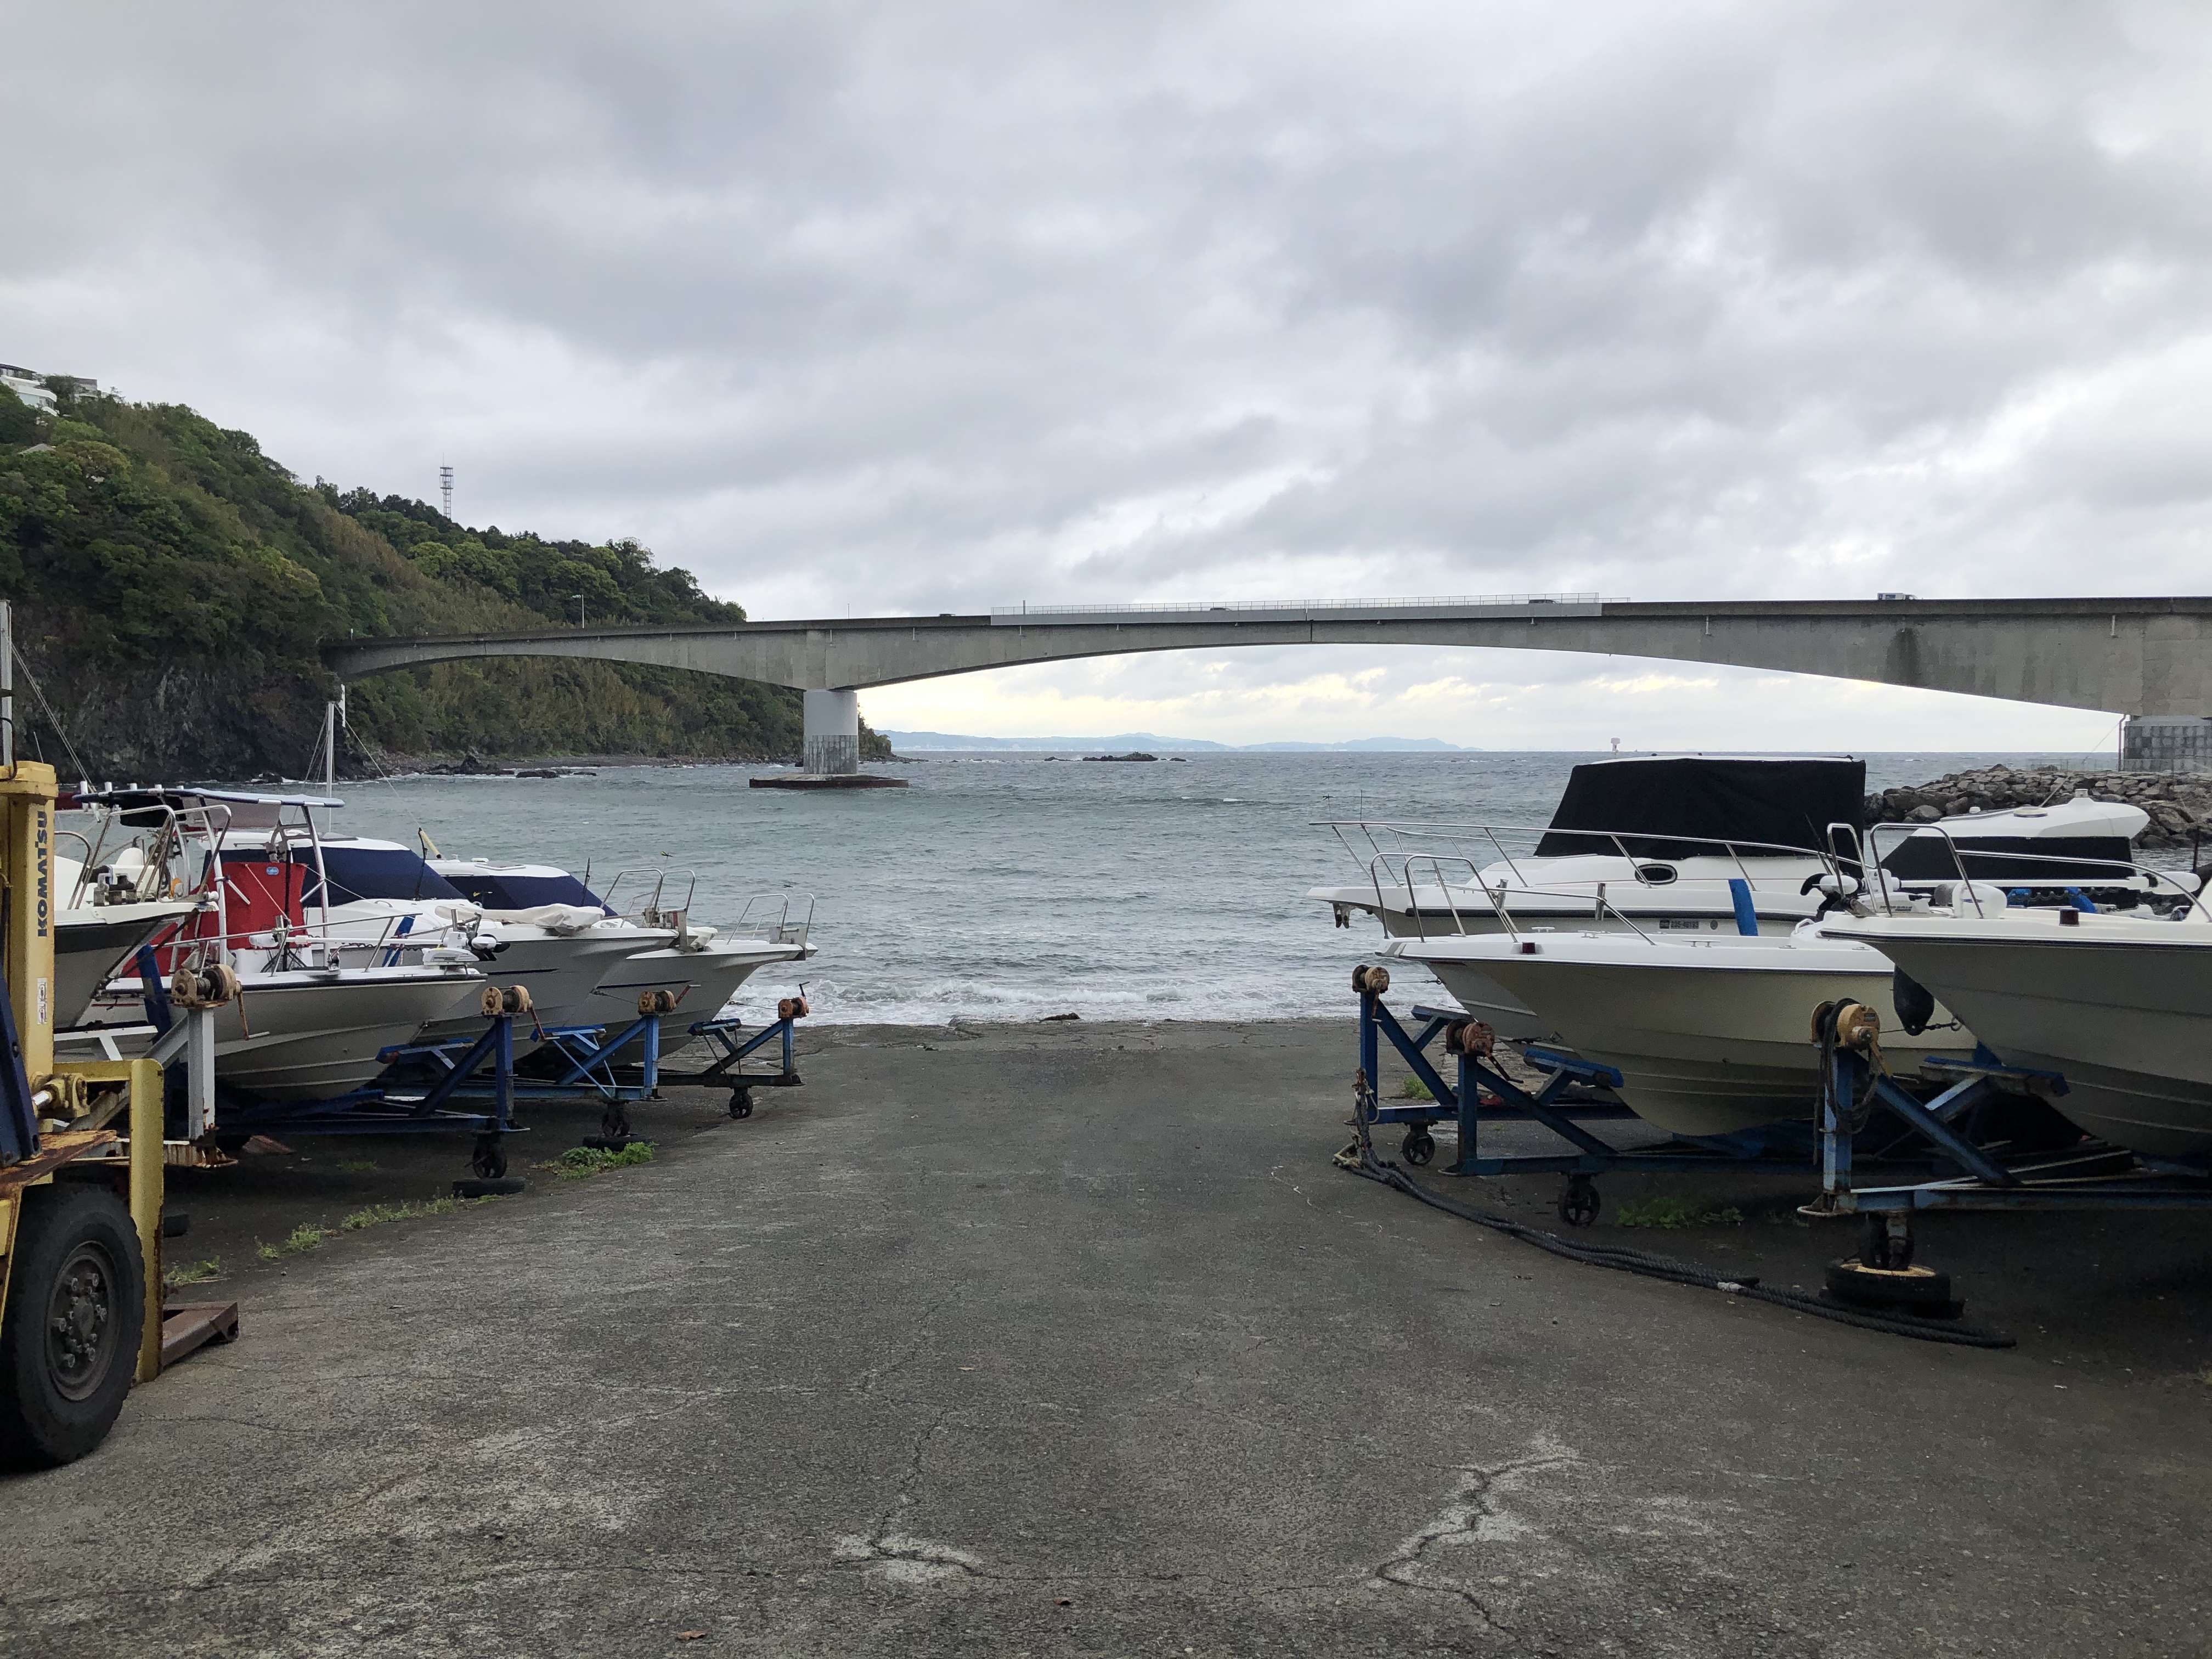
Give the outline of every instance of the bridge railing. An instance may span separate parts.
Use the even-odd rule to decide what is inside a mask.
[[[1349,599],[1164,602],[1124,604],[1023,605],[993,607],[990,614],[994,623],[1007,620],[1034,619],[1042,622],[1088,616],[1152,617],[1197,619],[1218,612],[1233,618],[1255,613],[1304,615],[1322,619],[1346,613],[1369,613],[1402,611],[1515,609],[1552,605],[1599,605],[1626,601],[1592,592]]]

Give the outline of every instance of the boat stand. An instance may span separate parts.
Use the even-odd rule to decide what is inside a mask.
[[[1453,1176],[1565,1175],[1558,1212],[1570,1225],[1588,1225],[1595,1220],[1601,1202],[1594,1176],[1609,1172],[1659,1172],[1768,1168],[1802,1174],[1810,1159],[1811,1135],[1790,1124],[1714,1137],[1677,1137],[1652,1148],[1616,1148],[1582,1126],[1590,1121],[1644,1121],[1609,1092],[1623,1081],[1614,1068],[1533,1045],[1523,1051],[1528,1062],[1547,1075],[1534,1093],[1510,1078],[1487,1055],[1468,1052],[1468,1029],[1476,1024],[1462,1011],[1415,1006],[1411,1018],[1424,1023],[1418,1036],[1407,1031],[1375,992],[1360,992],[1360,1066],[1356,1085],[1358,1109],[1366,1124],[1398,1123],[1407,1126],[1400,1156],[1418,1168],[1435,1155],[1432,1125],[1454,1121],[1459,1132],[1459,1159],[1441,1172]],[[1540,1123],[1572,1150],[1550,1154],[1485,1157],[1480,1148],[1483,1125],[1528,1121]],[[1432,1102],[1384,1106],[1376,1095],[1381,1042],[1385,1037],[1434,1098]],[[1426,1051],[1440,1035],[1457,1064],[1455,1079],[1448,1085]]]
[[[2212,1208],[2212,1165],[2203,1160],[2149,1158],[2091,1139],[2057,1151],[2013,1152],[2002,1141],[1978,1141],[1967,1129],[1975,1109],[2027,1095],[2048,1100],[2069,1091],[2062,1073],[2006,1066],[1982,1047],[1966,1060],[1928,1060],[1921,1068],[1939,1080],[1936,1091],[1924,1100],[1860,1049],[1838,1044],[1830,1051],[1818,1121],[1822,1193],[1804,1212],[1812,1216],[1862,1215],[1866,1219],[1859,1263],[1866,1269],[1894,1273],[1911,1268],[1914,1249],[1912,1217],[1925,1211],[2064,1210]],[[1879,1106],[1927,1143],[1938,1158],[1937,1178],[1907,1185],[1860,1188],[1852,1184],[1853,1120]]]
[[[525,1076],[514,1085],[518,1098],[536,1101],[598,1099],[603,1104],[602,1138],[626,1142],[633,1133],[626,1107],[631,1102],[657,1097],[660,1084],[659,1014],[642,1014],[610,1038],[604,1026],[535,1027],[532,1034],[544,1038],[544,1045],[530,1058],[534,1072],[548,1070],[539,1063],[550,1059],[550,1075]],[[640,1047],[641,1060],[617,1064],[616,1057],[635,1042]]]
[[[258,1133],[269,1135],[415,1133],[473,1133],[477,1137],[471,1166],[478,1178],[490,1182],[506,1177],[505,1136],[526,1131],[514,1122],[514,1015],[491,1016],[483,1034],[472,1042],[398,1045],[379,1052],[388,1068],[379,1085],[319,1101],[270,1100],[223,1091],[217,1121],[226,1145]],[[427,1086],[414,1091],[396,1081],[410,1073],[427,1075]],[[488,1102],[489,1110],[453,1110],[455,1102]]]
[[[799,1087],[803,1083],[795,1064],[793,1045],[796,1014],[779,1018],[749,1039],[741,1038],[742,1019],[718,1018],[696,1023],[689,1028],[691,1036],[704,1040],[720,1054],[703,1071],[664,1074],[664,1081],[672,1085],[713,1088],[728,1085],[732,1090],[728,1115],[736,1119],[748,1118],[753,1110],[752,1087]],[[747,1072],[741,1069],[743,1060],[774,1041],[780,1042],[780,1069],[771,1072]]]

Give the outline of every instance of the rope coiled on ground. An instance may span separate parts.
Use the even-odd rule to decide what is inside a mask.
[[[1358,1114],[1358,1137],[1333,1159],[1346,1170],[1393,1188],[1446,1213],[1510,1236],[1565,1259],[1723,1292],[1864,1329],[1947,1345],[1991,1349],[2015,1346],[2013,1337],[1964,1326],[1856,1310],[1799,1292],[1771,1290],[1760,1285],[1756,1275],[1736,1276],[1626,1247],[1582,1243],[1508,1218],[1468,1207],[1424,1186],[1393,1162],[1376,1157],[1365,1111]]]

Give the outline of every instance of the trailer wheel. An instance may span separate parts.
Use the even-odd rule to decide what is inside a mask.
[[[0,1461],[16,1468],[58,1467],[89,1453],[106,1437],[134,1380],[144,1313],[144,1272],[137,1233],[126,1206],[110,1190],[72,1183],[24,1192],[4,1322],[0,1325]]]
[[[471,1158],[471,1167],[479,1180],[494,1181],[505,1177],[507,1168],[506,1151],[500,1137],[488,1134],[479,1137]]]
[[[740,1087],[732,1091],[728,1108],[731,1118],[743,1120],[750,1116],[754,1109],[754,1105],[750,1087]]]
[[[1436,1147],[1433,1137],[1425,1127],[1416,1125],[1409,1127],[1401,1145],[1401,1153],[1407,1162],[1417,1168],[1426,1166],[1434,1157]]]
[[[619,1103],[610,1107],[603,1112],[601,1128],[603,1135],[609,1139],[627,1139],[632,1133],[632,1127],[625,1109]]]
[[[1595,1182],[1587,1175],[1575,1175],[1570,1178],[1563,1189],[1558,1203],[1558,1212],[1564,1222],[1570,1226],[1588,1226],[1595,1222],[1601,1210],[1601,1200]]]

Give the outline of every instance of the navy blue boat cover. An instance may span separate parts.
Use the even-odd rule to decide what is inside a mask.
[[[1865,766],[1863,760],[1837,757],[1681,757],[1609,760],[1574,768],[1548,830],[1537,846],[1537,856],[1608,854],[1616,850],[1610,837],[1575,831],[1615,831],[1632,856],[1675,859],[1721,851],[1667,839],[1680,836],[1817,850],[1825,848],[1826,827],[1834,822],[1859,826],[1864,812]]]

